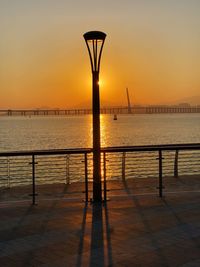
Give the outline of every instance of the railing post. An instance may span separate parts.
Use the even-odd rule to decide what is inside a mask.
[[[85,166],[85,201],[88,202],[88,166],[87,153],[85,153],[85,158],[84,162]]]
[[[162,150],[159,150],[159,197],[162,197],[163,195],[163,181],[162,177],[163,179],[162,170],[162,158],[163,160],[162,155]]]
[[[123,152],[122,155],[122,180],[125,180],[125,169],[126,165],[125,167],[126,163],[126,152]]]
[[[175,152],[174,165],[174,177],[178,177],[178,161],[179,151],[178,148]]]
[[[70,155],[67,154],[66,157],[66,184],[70,184],[70,176],[69,167],[69,163]]]
[[[8,156],[7,161],[7,187],[10,188],[10,159]]]
[[[104,166],[103,164],[104,176],[104,181],[103,179],[104,187],[104,200],[106,203],[107,199],[107,190],[106,175],[106,152],[103,152],[103,160]]]
[[[32,199],[32,205],[36,205],[35,196],[37,195],[35,189],[35,164],[37,164],[35,161],[35,156],[33,153],[32,158],[32,162],[30,163],[32,166],[32,195],[31,193]]]

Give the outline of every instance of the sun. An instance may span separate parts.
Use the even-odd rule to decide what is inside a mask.
[[[102,86],[102,79],[98,81],[98,85],[101,86]]]
[[[100,87],[105,86],[105,79],[101,79],[103,78],[99,79],[98,84]]]

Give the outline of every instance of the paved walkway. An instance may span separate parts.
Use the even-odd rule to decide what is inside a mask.
[[[145,187],[142,180],[138,181],[136,187],[131,187],[129,183],[120,183],[112,182],[107,186],[112,189],[109,193],[111,200],[105,205],[87,204],[81,201],[82,196],[81,191],[77,192],[77,188],[73,189],[74,185],[70,185],[71,189],[63,191],[62,195],[58,194],[54,197],[39,199],[37,207],[30,205],[30,201],[25,198],[18,200],[12,196],[12,202],[2,199],[0,203],[0,266],[5,267],[25,266],[58,267],[88,266],[92,267],[113,266],[120,267],[129,266],[165,266],[200,267],[200,182],[197,178],[196,183],[186,189],[184,183],[177,181],[168,186],[163,198],[159,198],[157,192],[149,189],[152,184]],[[66,198],[67,192],[75,192]],[[50,188],[56,193],[53,184]],[[176,194],[176,183],[179,192]]]

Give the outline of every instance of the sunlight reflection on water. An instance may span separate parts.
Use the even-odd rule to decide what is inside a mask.
[[[64,148],[85,147],[92,147],[92,118],[89,114],[84,116],[48,117],[4,117],[0,118],[0,151],[17,150],[42,149]],[[101,115],[101,146],[118,146],[139,145],[158,144],[181,143],[196,143],[200,142],[200,114],[165,114],[159,115],[155,114],[151,115],[139,114],[135,115],[118,115],[118,120],[113,120],[113,115]]]

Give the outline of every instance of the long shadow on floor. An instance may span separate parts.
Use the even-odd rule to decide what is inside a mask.
[[[98,203],[92,203],[92,214],[90,243],[90,251],[89,266],[92,267],[96,266],[100,267],[107,266],[113,266],[112,253],[111,239],[110,234],[109,215],[108,208],[106,204]],[[88,205],[86,204],[83,211],[83,217],[79,244],[78,251],[78,255],[76,267],[81,267],[83,262],[84,244],[84,240],[86,229],[87,224],[91,222],[87,222],[88,210]]]
[[[86,203],[84,208],[83,211],[83,217],[81,226],[80,237],[79,245],[78,250],[78,254],[77,261],[76,265],[77,267],[82,266],[83,251],[84,243],[85,232],[86,226],[87,213],[88,209],[88,204]]]
[[[153,229],[152,229],[147,217],[146,217],[144,209],[141,205],[140,202],[137,197],[132,194],[130,189],[126,180],[123,180],[123,185],[126,192],[130,196],[132,200],[134,205],[134,209],[136,209],[137,213],[138,213],[145,228],[147,233],[149,233],[148,237],[152,245],[152,246],[157,253],[157,256],[159,261],[162,265],[163,267],[166,266],[166,267],[169,266],[168,260],[167,259],[161,249],[158,242],[154,236],[153,233]],[[156,195],[155,197],[157,197]]]

